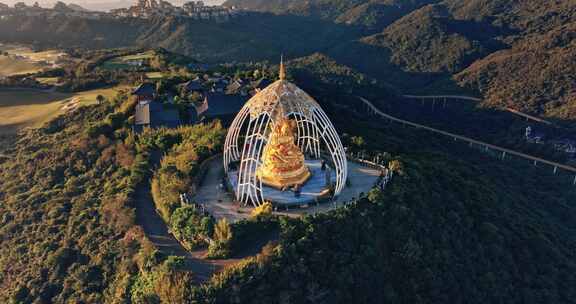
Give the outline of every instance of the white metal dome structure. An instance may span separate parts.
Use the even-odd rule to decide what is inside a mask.
[[[344,187],[347,177],[347,163],[345,151],[337,132],[326,114],[314,99],[295,85],[285,79],[284,66],[281,62],[280,79],[259,92],[248,101],[236,116],[228,132],[225,142],[223,159],[225,171],[229,173],[231,163],[239,163],[238,180],[236,191],[236,199],[245,204],[261,205],[264,201],[262,182],[257,178],[257,170],[261,164],[263,149],[268,141],[270,130],[281,118],[289,118],[294,120],[297,125],[295,139],[297,145],[303,153],[318,159],[323,155],[328,154],[331,159],[333,168],[336,174],[334,190],[334,196],[340,194]]]

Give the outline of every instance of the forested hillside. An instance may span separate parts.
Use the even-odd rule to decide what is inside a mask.
[[[576,225],[574,221],[576,193],[571,176],[553,173],[552,168],[535,168],[530,164],[499,160],[451,140],[438,139],[423,131],[386,124],[377,120],[365,124],[366,116],[353,116],[354,100],[342,96],[346,94],[389,94],[379,83],[319,53],[290,62],[289,77],[316,97],[334,122],[345,145],[370,154],[378,153],[401,163],[391,185],[382,192],[375,191],[347,207],[320,216],[280,220],[280,241],[265,246],[262,253],[222,272],[204,286],[193,285],[194,274],[182,270],[183,259],[164,255],[145,237],[135,218],[135,209],[140,206],[132,198],[138,184],[150,177],[149,151],[171,152],[159,172],[168,176],[162,189],[177,186],[199,167],[200,151],[214,153],[223,134],[220,124],[147,132],[135,137],[129,127],[135,101],[123,94],[100,105],[87,106],[53,120],[42,128],[23,132],[11,148],[3,149],[0,161],[0,237],[0,303],[175,303],[166,299],[177,299],[176,303],[356,303],[388,302],[393,303],[573,303],[576,296]],[[187,219],[183,209],[172,218],[173,227],[184,221],[198,225],[198,218]],[[184,238],[195,231],[173,229],[175,233]]]
[[[373,124],[355,124],[349,114],[335,112],[331,114],[342,134],[363,136],[368,151],[387,152],[403,165],[390,187],[382,192],[376,191],[351,206],[327,214],[282,222],[282,234],[279,246],[267,247],[261,256],[217,277],[209,288],[195,295],[196,299],[216,298],[216,302],[253,303],[554,303],[574,303],[576,276],[574,225],[573,221],[576,211],[572,203],[576,195],[569,176],[557,177],[549,170],[531,169],[525,164],[501,161],[452,141],[430,137],[425,131]]]
[[[345,41],[359,35],[357,30],[349,27],[336,25],[321,20],[295,16],[276,16],[265,13],[255,13],[241,16],[225,23],[201,22],[179,17],[156,18],[148,20],[134,19],[117,20],[113,19],[97,20],[90,20],[75,18],[63,18],[47,19],[36,17],[17,17],[0,20],[0,41],[34,44],[39,47],[46,46],[68,48],[113,48],[131,46],[150,48],[160,47],[207,62],[278,60],[281,53],[295,57],[304,56],[329,47],[339,41]]]
[[[282,235],[279,246],[267,247],[262,255],[222,274],[205,288],[190,287],[189,299],[206,302],[269,303],[297,302],[302,303],[371,303],[376,300],[394,303],[440,303],[451,302],[482,303],[498,301],[530,303],[574,303],[576,277],[574,223],[575,210],[571,203],[576,199],[569,177],[553,175],[551,170],[536,169],[512,162],[505,163],[460,145],[432,138],[416,130],[351,123],[349,112],[330,112],[345,141],[352,135],[362,136],[368,145],[361,148],[371,152],[387,152],[404,164],[390,188],[383,192],[371,192],[369,197],[344,209],[326,215],[282,222]],[[139,288],[149,289],[137,268],[159,258],[153,252],[143,256],[129,241],[139,235],[134,227],[134,204],[129,200],[130,192],[139,178],[135,141],[119,124],[121,114],[110,115],[114,107],[93,106],[59,119],[21,139],[2,166],[2,192],[2,221],[0,230],[3,241],[1,266],[4,297],[25,303],[37,301],[62,303],[72,299],[99,302],[137,298]],[[350,75],[349,70],[332,68],[329,59],[309,58],[313,62],[326,62],[316,68],[335,75]],[[151,144],[166,144],[167,140],[156,138]],[[117,113],[127,108],[119,103]],[[305,60],[295,66],[308,66]],[[327,110],[331,104],[322,103]]]
[[[363,38],[361,42],[389,50],[389,60],[409,73],[442,73],[446,75],[456,74],[455,81],[462,86],[473,89],[485,96],[487,105],[516,108],[523,111],[564,119],[574,118],[573,101],[574,91],[573,82],[569,75],[574,73],[572,61],[574,50],[574,23],[576,19],[576,3],[572,1],[551,2],[547,1],[446,1],[424,7],[404,17],[385,29],[382,33]]]
[[[489,41],[491,29],[488,24],[478,24],[462,21],[457,21],[450,18],[442,7],[430,5],[418,10],[387,27],[382,33],[363,38],[361,41],[370,45],[388,49],[391,53],[390,60],[395,64],[410,72],[435,73],[451,73],[459,71],[478,58],[490,52],[493,47]]]
[[[5,151],[6,157],[0,164],[0,237],[2,244],[0,251],[0,303],[63,303],[73,299],[89,302],[103,302],[105,298],[116,292],[114,286],[122,285],[123,265],[134,257],[128,248],[123,246],[123,239],[134,224],[135,215],[130,194],[144,174],[139,168],[146,164],[144,159],[136,156],[135,138],[122,127],[127,114],[133,105],[124,95],[106,105],[85,107],[68,115],[58,117],[40,129],[28,131],[20,136],[12,149]]]
[[[306,1],[277,1],[229,0],[228,3],[257,10],[313,17],[356,26],[363,28],[365,37],[343,41],[324,51],[340,62],[380,79],[406,92],[440,92],[448,87],[452,91],[457,90],[457,85],[475,91],[486,98],[485,105],[501,107],[506,106],[532,113],[563,119],[574,119],[574,96],[573,79],[566,75],[574,75],[573,58],[574,23],[576,16],[576,3],[572,1],[544,1],[481,0],[408,1],[344,1],[328,0]],[[445,86],[453,75],[452,86]]]
[[[223,23],[197,21],[176,17],[145,19],[102,19],[14,17],[0,19],[0,40],[67,49],[79,63],[65,72],[67,80],[60,89],[79,89],[86,85],[111,83],[123,74],[100,69],[103,63],[129,50],[99,50],[91,53],[84,49],[159,47],[187,55],[182,57],[159,49],[153,52],[154,61],[183,66],[195,62],[238,63],[218,66],[218,73],[246,78],[278,74],[268,61],[277,62],[282,52],[287,56],[288,77],[317,99],[334,123],[345,145],[352,151],[381,156],[399,164],[391,184],[330,213],[298,219],[267,218],[279,226],[280,238],[264,247],[261,253],[221,272],[204,285],[197,285],[183,258],[169,256],[150,242],[136,220],[135,191],[150,179],[157,207],[176,237],[188,248],[211,243],[205,237],[215,234],[215,220],[191,207],[178,205],[179,195],[194,185],[203,160],[218,152],[225,132],[220,123],[147,131],[135,136],[131,129],[135,103],[125,92],[98,105],[82,106],[41,126],[0,141],[0,303],[439,303],[576,303],[576,189],[573,177],[544,166],[508,159],[503,160],[450,139],[437,138],[424,130],[405,128],[362,114],[357,116],[354,95],[394,101],[381,106],[415,118],[420,109],[394,108],[395,103],[409,104],[396,96],[408,93],[441,94],[446,92],[484,96],[484,106],[515,109],[568,122],[571,127],[576,114],[576,0],[555,1],[545,0],[227,0],[227,4],[255,10]],[[525,127],[487,111],[457,118],[425,116],[454,133],[470,122],[473,137],[520,149],[528,144],[520,134]],[[222,241],[211,245],[212,256],[225,256],[242,241],[235,240],[234,246]],[[152,175],[152,155],[165,157]],[[530,145],[535,152],[552,146]],[[224,224],[229,236],[237,231]],[[259,229],[258,221],[247,229]],[[451,115],[461,114],[455,106]]]
[[[298,0],[289,1],[277,0],[268,1],[256,0],[228,0],[224,5],[235,6],[251,10],[271,12],[278,14],[290,14],[314,17],[364,27],[369,30],[379,30],[410,12],[427,4],[438,2],[440,0],[314,0],[310,1]]]
[[[195,168],[192,153],[213,153],[214,141],[221,141],[223,130],[219,124],[202,124],[174,129],[153,129],[137,136],[130,128],[136,102],[125,94],[119,96],[100,105],[85,106],[54,119],[40,129],[26,130],[19,135],[12,148],[2,147],[0,159],[0,264],[0,303],[161,303],[184,303],[165,291],[173,287],[170,282],[178,280],[190,288],[194,274],[181,271],[183,259],[162,252],[149,241],[141,226],[137,226],[136,210],[144,202],[135,200],[135,193],[140,184],[147,181],[152,167],[149,160],[152,150],[168,151],[182,142],[186,153],[174,168]]]

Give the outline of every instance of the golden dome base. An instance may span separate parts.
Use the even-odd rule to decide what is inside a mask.
[[[288,174],[292,176],[284,176],[264,174],[259,174],[262,172],[258,172],[257,176],[262,183],[267,186],[280,190],[291,187],[297,185],[303,185],[308,181],[311,176],[311,172],[307,167],[303,167],[297,175]]]

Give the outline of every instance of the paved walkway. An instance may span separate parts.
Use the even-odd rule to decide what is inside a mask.
[[[193,199],[194,202],[204,205],[207,210],[217,219],[226,218],[229,222],[233,222],[250,217],[250,209],[246,208],[240,208],[239,204],[234,204],[234,196],[223,188],[222,181],[224,175],[223,160],[221,156],[210,160],[208,164],[208,170],[196,194]]]
[[[235,203],[233,195],[221,187],[223,175],[223,170],[222,157],[211,159],[208,171],[199,190],[193,200],[197,203],[201,204],[217,219],[225,218],[230,222],[238,221],[250,217],[251,208],[242,207],[237,203]],[[276,212],[279,215],[284,215],[292,217],[299,217],[306,214],[314,214],[328,211],[359,196],[362,192],[366,193],[374,186],[381,172],[378,170],[362,166],[354,162],[348,161],[348,170],[349,186],[346,186],[335,202],[327,203],[305,207]]]
[[[192,272],[196,283],[202,283],[208,281],[214,273],[219,271],[225,266],[239,261],[241,259],[213,260],[208,260],[203,257],[206,255],[206,250],[200,250],[192,252],[188,252],[175,238],[168,230],[166,224],[156,211],[151,192],[150,182],[146,182],[138,186],[135,193],[136,209],[136,221],[143,229],[146,235],[155,246],[163,253],[167,255],[173,255],[185,258],[185,270]],[[156,166],[159,162],[160,157],[159,153],[152,154],[152,163]]]

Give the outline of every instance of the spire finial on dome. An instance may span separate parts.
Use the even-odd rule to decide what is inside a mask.
[[[281,55],[281,59],[279,75],[280,80],[285,80],[286,78],[286,73],[283,59],[283,55]]]

